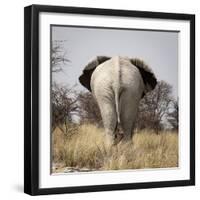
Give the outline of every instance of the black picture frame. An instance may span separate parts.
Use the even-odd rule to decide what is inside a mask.
[[[101,191],[120,190],[133,189],[152,188],[165,187],[180,186],[195,185],[195,15],[189,14],[164,13],[158,12],[135,11],[125,10],[98,9],[96,8],[70,7],[56,6],[36,5],[25,7],[24,12],[24,192],[31,195],[57,194],[64,193],[90,192]],[[164,181],[156,182],[151,182],[118,184],[98,185],[87,186],[69,187],[43,188],[39,188],[39,106],[39,85],[40,87],[39,78],[39,15],[41,12],[56,13],[68,13],[85,14],[105,16],[137,17],[144,18],[179,20],[187,20],[190,24],[190,100],[190,178],[187,180]]]

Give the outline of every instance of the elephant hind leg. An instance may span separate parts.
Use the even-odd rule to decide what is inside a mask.
[[[127,89],[128,90],[123,91],[123,92],[120,98],[120,124],[124,134],[122,141],[127,142],[132,142],[132,137],[135,120],[137,113],[139,101],[131,91]]]
[[[115,145],[115,134],[117,127],[117,117],[115,105],[110,101],[106,99],[106,100],[101,101],[101,103],[99,105],[103,122],[105,130],[106,143],[110,146]]]

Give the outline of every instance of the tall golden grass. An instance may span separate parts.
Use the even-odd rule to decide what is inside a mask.
[[[65,133],[61,132],[58,128],[53,132],[52,141],[52,148],[53,164],[59,164],[63,167],[52,171],[55,172],[61,172],[65,167],[86,168],[93,170],[112,170],[154,168],[161,168],[178,167],[178,134],[175,132],[162,132],[158,134],[154,133],[153,131],[147,130],[136,132],[133,137],[133,144],[120,144],[113,148],[107,147],[105,144],[104,132],[103,129],[98,128],[94,125],[88,124],[84,124],[72,129],[71,129],[69,133]]]

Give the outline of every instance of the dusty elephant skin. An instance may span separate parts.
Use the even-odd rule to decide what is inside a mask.
[[[95,58],[95,59],[88,63],[83,71],[83,74],[79,78],[80,83],[90,91],[91,91],[99,106],[104,125],[106,138],[106,142],[110,145],[116,144],[119,140],[118,138],[116,143],[116,137],[115,132],[119,123],[123,132],[123,136],[120,140],[123,142],[127,142],[131,141],[134,126],[138,109],[139,103],[141,99],[148,92],[154,89],[157,83],[155,76],[151,69],[140,59],[131,59],[126,57],[122,57],[116,56],[111,58],[104,56],[99,56]]]

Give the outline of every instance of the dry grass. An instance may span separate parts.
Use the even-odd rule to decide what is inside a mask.
[[[133,144],[124,144],[118,145],[114,148],[110,148],[106,147],[103,135],[103,129],[100,129],[93,125],[85,124],[72,129],[70,133],[64,134],[58,129],[55,130],[52,137],[53,141],[53,162],[59,164],[60,162],[62,167],[89,168],[87,169],[104,170],[129,169],[154,168],[159,168],[178,167],[178,134],[174,132],[163,132],[157,135],[153,132],[148,130],[139,132],[134,134],[133,139]],[[54,170],[54,172],[63,170]]]

